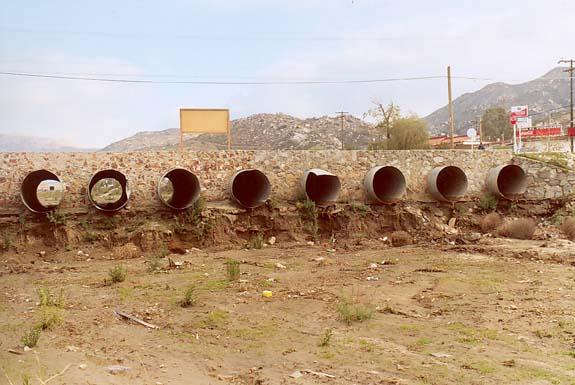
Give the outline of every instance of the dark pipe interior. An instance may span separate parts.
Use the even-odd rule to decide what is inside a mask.
[[[497,178],[497,185],[501,194],[507,198],[513,198],[524,194],[527,186],[527,178],[525,172],[520,166],[514,165],[507,165],[501,169]]]
[[[160,198],[165,204],[174,209],[183,210],[190,207],[198,198],[200,194],[200,184],[198,179],[194,174],[187,170],[183,169],[173,169],[164,175],[163,179],[167,179],[171,183],[172,191],[171,196],[166,200],[160,193]]]
[[[437,184],[437,189],[442,196],[449,201],[457,199],[465,194],[467,187],[467,178],[464,172],[460,168],[453,166],[447,166],[440,171],[437,177],[436,186]]]
[[[27,175],[21,185],[21,195],[24,202],[31,211],[42,213],[48,212],[54,209],[58,205],[50,206],[46,206],[38,199],[38,188],[41,183],[45,181],[51,181],[57,183],[61,183],[60,179],[52,172],[45,170],[36,170]]]
[[[404,192],[406,183],[403,173],[395,167],[387,166],[379,169],[375,174],[373,178],[373,189],[378,199],[385,202],[400,199]]]
[[[90,181],[88,190],[92,204],[97,208],[106,211],[115,211],[119,210],[126,205],[129,199],[128,192],[127,179],[125,175],[118,171],[111,169],[100,171],[93,175],[92,179]],[[116,180],[120,184],[122,191],[120,198],[114,202],[104,203],[98,203],[94,200],[93,193],[93,188],[99,180],[108,179],[107,178]]]
[[[306,193],[309,199],[313,201],[317,204],[324,204],[336,201],[340,191],[341,185],[338,177],[334,175],[317,175],[313,172],[309,172],[306,179]]]
[[[232,195],[241,205],[247,208],[255,208],[265,203],[269,196],[271,188],[269,181],[265,174],[258,170],[244,170],[235,175],[232,185]]]

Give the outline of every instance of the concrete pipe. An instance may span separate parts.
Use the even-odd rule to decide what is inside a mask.
[[[465,195],[468,185],[467,176],[461,169],[455,166],[435,167],[428,176],[428,187],[429,191],[434,198],[440,201],[454,202]]]
[[[527,188],[527,176],[524,170],[519,165],[503,165],[491,169],[488,174],[486,184],[488,191],[495,196],[511,200],[519,197],[524,194]]]
[[[258,207],[264,204],[269,197],[271,189],[270,182],[264,173],[256,169],[247,169],[236,172],[231,179],[230,188],[230,194],[234,201],[243,207],[249,209]]]
[[[37,213],[45,213],[55,209],[60,204],[64,194],[64,185],[54,173],[46,170],[37,170],[28,174],[24,179],[21,185],[21,189],[20,193],[21,199],[25,206],[31,211]]]
[[[200,186],[199,179],[193,173],[186,169],[180,168],[174,168],[163,175],[158,182],[157,187],[157,193],[161,202],[168,207],[174,210],[184,210],[192,206],[199,197],[200,195]]]
[[[369,170],[364,179],[364,188],[369,202],[386,203],[392,203],[401,199],[406,190],[406,181],[404,175],[398,168],[391,166],[376,166]]]
[[[126,206],[130,197],[130,189],[126,176],[117,170],[109,169],[99,171],[90,178],[88,189],[88,197],[93,206],[102,211],[111,212],[118,211]]]
[[[321,169],[309,169],[304,174],[301,180],[301,185],[304,196],[313,201],[318,205],[327,205],[337,201],[341,188],[341,184],[337,176]]]

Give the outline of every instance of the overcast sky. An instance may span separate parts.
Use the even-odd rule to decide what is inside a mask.
[[[373,0],[298,0],[88,1],[0,1],[0,72],[55,74],[89,77],[167,81],[219,81],[224,82],[318,80],[364,80],[444,75],[449,63],[454,75],[494,79],[516,84],[539,77],[554,67],[561,57],[575,58],[575,9],[568,0],[399,1]],[[113,83],[0,75],[0,132],[59,138],[63,143],[89,147],[100,147],[140,131],[179,127],[178,109],[184,107],[230,108],[233,119],[261,112],[282,112],[300,117],[331,115],[342,109],[360,117],[375,99],[386,103],[393,100],[405,110],[423,116],[446,104],[446,79],[435,79],[354,84],[308,85],[214,85]],[[493,81],[454,79],[454,96],[476,90]]]

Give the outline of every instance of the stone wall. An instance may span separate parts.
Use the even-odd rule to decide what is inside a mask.
[[[187,168],[199,177],[202,187],[202,195],[209,201],[220,201],[228,199],[228,184],[231,176],[237,171],[244,168],[256,168],[267,174],[272,186],[271,198],[275,200],[298,200],[300,178],[305,170],[311,168],[322,168],[339,176],[342,184],[341,201],[364,200],[363,179],[369,168],[378,165],[390,165],[399,168],[405,175],[407,182],[407,194],[405,198],[409,200],[429,201],[433,200],[426,191],[426,177],[435,166],[454,165],[464,169],[469,181],[468,198],[482,194],[487,173],[491,167],[512,163],[512,154],[507,151],[425,150],[403,151],[328,151],[234,151],[190,152],[180,154],[176,152],[90,153],[0,153],[0,208],[5,212],[23,211],[24,207],[19,198],[20,185],[25,176],[33,170],[46,169],[58,175],[66,186],[66,195],[61,205],[62,210],[94,211],[87,197],[87,185],[92,175],[100,170],[112,168],[122,172],[128,177],[132,192],[128,209],[136,211],[151,211],[163,208],[156,195],[156,186],[160,176],[175,166]],[[545,180],[549,187],[541,185],[540,175],[548,169],[537,162],[518,160],[532,176],[529,197],[534,199],[565,194],[573,189],[573,174],[562,170],[552,171]]]
[[[569,169],[552,165],[545,162],[519,157],[515,157],[511,163],[521,166],[525,170],[528,175],[528,189],[525,195],[525,199],[548,199],[564,197],[575,193],[575,172]]]

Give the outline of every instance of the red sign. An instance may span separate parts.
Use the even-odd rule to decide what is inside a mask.
[[[515,107],[511,107],[510,112],[511,117],[513,118],[514,117],[516,118],[521,117],[527,117],[529,116],[528,111],[528,106],[513,106]]]
[[[526,130],[517,131],[517,136],[519,136],[519,131],[522,137],[540,137],[555,136],[559,136],[563,135],[562,127],[558,126],[554,126],[548,127],[537,128]]]
[[[570,137],[574,137],[575,135],[575,127],[571,127],[569,128],[568,129],[568,134]]]
[[[510,118],[510,122],[513,126],[514,125],[517,123],[517,118],[515,116],[511,115]]]

